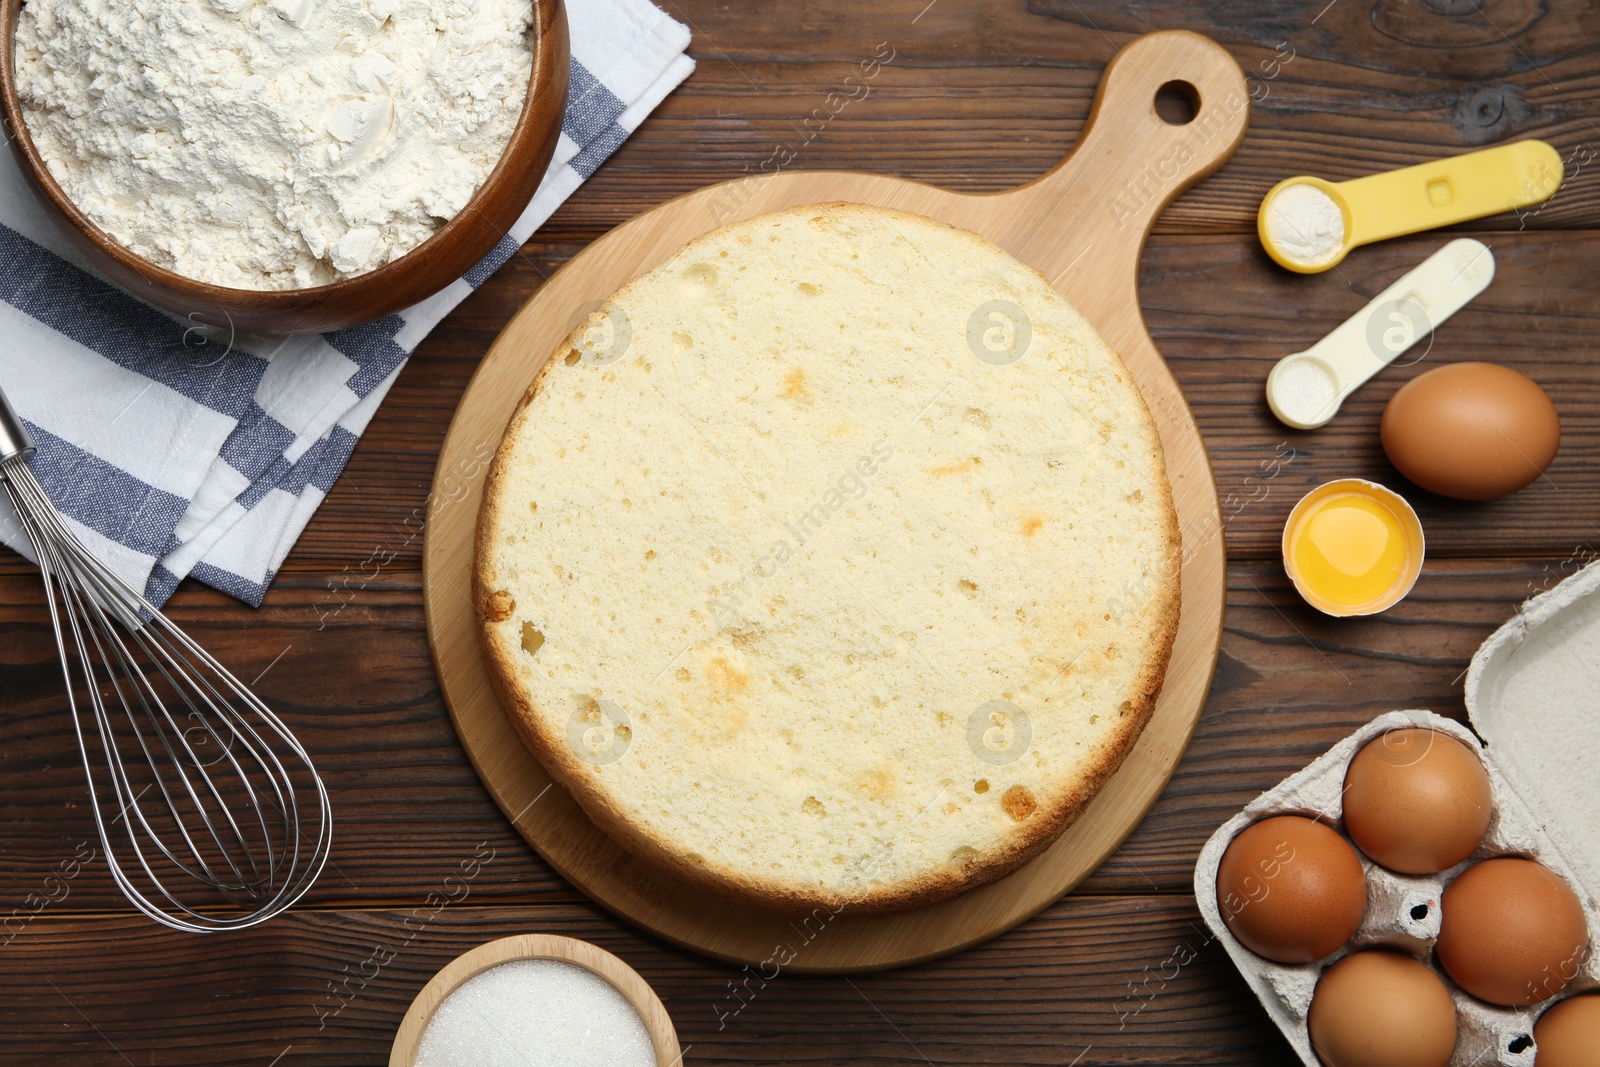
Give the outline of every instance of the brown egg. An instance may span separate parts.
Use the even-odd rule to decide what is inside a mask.
[[[1589,937],[1581,904],[1569,886],[1545,866],[1527,859],[1507,857],[1488,860],[1469,867],[1445,888],[1441,901],[1441,928],[1435,950],[1439,965],[1469,994],[1491,1003],[1508,1006],[1526,1006],[1559,994],[1581,968]]]
[[[1444,1067],[1453,1052],[1457,1034],[1456,1012],[1448,990],[1436,974],[1414,958],[1394,952],[1378,950],[1354,953],[1332,965],[1319,979],[1307,1019],[1310,1039],[1322,1062],[1330,1067]]]
[[[1487,831],[1493,809],[1489,777],[1479,756],[1450,735],[1422,727],[1387,732],[1361,748],[1348,767],[1343,798],[1345,828],[1358,847],[1380,865],[1404,874],[1427,874],[1444,870],[1465,860],[1478,846]]]
[[[1569,998],[1544,1012],[1536,1024],[1533,1035],[1537,1046],[1535,1067],[1600,1067],[1600,993]]]
[[[1244,829],[1230,844],[1219,866],[1217,889],[1219,905],[1228,928],[1245,947],[1260,956],[1282,963],[1308,963],[1334,952],[1353,936],[1364,915],[1367,886],[1359,857],[1343,837],[1323,823],[1300,816],[1280,816],[1263,820]]]
[[[1513,369],[1490,363],[1466,362],[1446,365],[1420,375],[1400,388],[1386,406],[1381,423],[1381,438],[1386,454],[1403,475],[1423,488],[1442,495],[1467,500],[1486,500],[1510,494],[1534,482],[1553,460],[1560,443],[1560,420],[1552,401],[1538,385]]]

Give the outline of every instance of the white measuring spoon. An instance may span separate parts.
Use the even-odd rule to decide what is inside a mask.
[[[1362,309],[1307,350],[1284,357],[1274,367],[1267,379],[1266,396],[1273,413],[1284,423],[1296,429],[1316,429],[1331,420],[1347,396],[1488,287],[1495,274],[1494,258],[1488,246],[1472,238],[1454,239],[1379,294]]]

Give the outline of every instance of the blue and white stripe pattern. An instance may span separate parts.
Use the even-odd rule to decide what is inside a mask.
[[[569,106],[553,162],[536,196],[507,237],[461,280],[431,299],[383,320],[320,336],[223,335],[158,311],[95,276],[41,213],[8,151],[0,152],[0,383],[39,444],[33,467],[45,489],[90,548],[159,606],[186,575],[258,606],[274,574],[340,473],[372,416],[414,348],[450,310],[514,256],[527,239],[693,70],[687,29],[644,0],[567,0],[573,55]],[[22,552],[27,544],[8,501],[0,500],[0,541]]]

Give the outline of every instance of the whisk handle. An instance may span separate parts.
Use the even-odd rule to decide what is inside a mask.
[[[33,439],[5,396],[4,392],[0,389],[0,463],[17,457],[32,455],[35,449]]]

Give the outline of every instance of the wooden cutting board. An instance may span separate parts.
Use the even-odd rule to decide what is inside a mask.
[[[1244,74],[1223,48],[1193,32],[1173,31],[1142,36],[1122,50],[1106,69],[1080,143],[1062,164],[1032,184],[1001,194],[965,195],[887,176],[840,172],[785,172],[742,179],[685,195],[616,228],[573,259],[530,300],[492,346],[464,396],[443,447],[428,508],[424,561],[427,622],[441,688],[464,746],[482,779],[521,833],[563,876],[606,908],[678,944],[740,964],[771,978],[773,970],[848,972],[902,965],[951,952],[993,936],[1032,916],[1083,880],[1109,856],[1148,812],[1182,756],[1206,697],[1220,642],[1225,587],[1224,548],[1217,497],[1202,440],[1182,394],[1143,326],[1137,290],[1137,263],[1150,226],[1170,199],[1223,164],[1243,139],[1249,115]],[[1003,880],[930,907],[886,917],[819,913],[801,921],[708,896],[636,859],[598,830],[526,749],[495,698],[481,658],[470,596],[475,528],[485,469],[519,400],[542,364],[589,312],[629,280],[661,263],[686,242],[723,224],[788,207],[827,201],[851,201],[915,212],[975,231],[1044,273],[1095,326],[1128,363],[1160,428],[1183,536],[1182,617],[1165,684],[1152,719],[1128,759],[1079,820],[1044,855]],[[1182,126],[1162,120],[1154,103],[1162,88],[1190,100],[1196,117]]]

